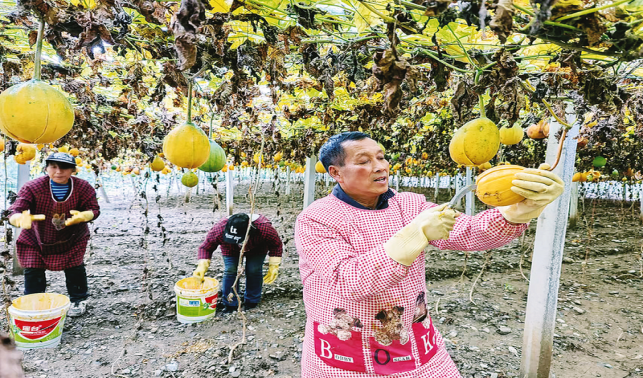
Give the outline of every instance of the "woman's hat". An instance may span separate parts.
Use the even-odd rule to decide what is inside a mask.
[[[73,166],[76,167],[76,163],[75,159],[71,154],[60,152],[55,152],[50,155],[46,158],[46,162],[58,162],[68,164]]]

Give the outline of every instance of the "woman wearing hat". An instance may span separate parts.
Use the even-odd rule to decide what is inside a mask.
[[[244,213],[239,213],[223,219],[215,224],[207,235],[198,252],[198,266],[192,275],[202,280],[210,265],[210,260],[214,251],[220,246],[223,257],[225,269],[222,281],[222,302],[225,306],[224,312],[232,312],[238,308],[237,298],[228,299],[229,294],[233,293],[232,288],[237,275],[237,267],[239,262],[241,247],[246,236],[248,224],[252,224],[244,252],[245,262],[246,284],[244,295],[244,309],[248,310],[257,306],[261,299],[262,283],[270,284],[274,282],[278,275],[278,270],[281,262],[283,246],[279,235],[268,219],[262,215],[254,214],[251,223],[248,215]],[[265,258],[269,254],[269,266],[267,274],[262,278],[262,270]]]
[[[90,234],[87,223],[99,216],[100,211],[94,188],[87,181],[72,176],[76,169],[75,159],[69,154],[57,152],[52,154],[46,159],[45,176],[29,181],[19,190],[17,199],[9,209],[11,224],[23,229],[17,241],[17,254],[20,264],[24,267],[25,287],[24,293],[29,294],[45,292],[46,286],[45,270],[59,271],[64,270],[66,278],[66,284],[72,305],[68,312],[68,316],[79,316],[85,313],[88,295],[87,277],[83,260]]]

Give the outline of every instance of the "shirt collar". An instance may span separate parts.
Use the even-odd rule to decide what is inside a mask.
[[[383,194],[379,196],[377,204],[375,209],[371,209],[362,205],[349,196],[341,187],[339,184],[336,184],[332,192],[333,195],[342,201],[350,205],[359,209],[374,210],[379,210],[388,208],[388,200],[395,196],[395,192],[393,192],[390,188]]]
[[[60,187],[66,187],[70,186],[71,182],[71,177],[67,184],[59,184],[54,181],[50,179],[50,182],[51,186]]]

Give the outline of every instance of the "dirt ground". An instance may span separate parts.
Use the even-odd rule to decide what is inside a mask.
[[[227,363],[230,348],[241,339],[241,323],[236,314],[224,314],[199,324],[183,325],[176,321],[174,283],[192,272],[196,265],[197,248],[212,225],[224,213],[213,210],[213,192],[195,195],[186,205],[181,195],[148,189],[149,207],[146,221],[144,199],[124,190],[108,191],[111,203],[101,201],[102,213],[93,225],[93,238],[86,257],[91,296],[88,314],[80,318],[68,318],[59,348],[25,351],[23,366],[28,377],[299,377],[305,319],[297,257],[293,239],[294,222],[302,203],[302,187],[295,184],[291,196],[277,195],[272,183],[266,181],[258,192],[256,210],[268,216],[282,236],[285,245],[284,262],[275,285],[265,286],[261,306],[248,312],[247,343],[236,349],[232,364]],[[618,378],[643,376],[643,283],[641,261],[643,231],[638,221],[638,204],[585,200],[579,228],[568,230],[559,296],[552,373],[559,378]],[[529,273],[535,227],[534,223],[524,237],[494,251],[470,253],[432,250],[427,254],[428,303],[437,326],[446,339],[447,346],[463,377],[488,378],[518,377],[527,297]],[[66,293],[63,272],[47,272],[50,292]],[[248,211],[247,186],[240,184],[235,191],[235,211]],[[222,260],[215,251],[209,275],[220,280],[223,270]],[[15,299],[23,288],[23,277],[14,277],[17,285],[9,294]],[[328,190],[323,183],[318,183],[318,197]],[[7,319],[1,314],[0,323],[6,331]],[[445,189],[441,202],[449,198]]]

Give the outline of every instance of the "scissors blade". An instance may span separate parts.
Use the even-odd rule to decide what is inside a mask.
[[[470,184],[470,185],[464,187],[459,190],[453,197],[449,202],[448,205],[449,208],[453,208],[465,195],[471,191],[475,191],[478,185],[474,184]]]

